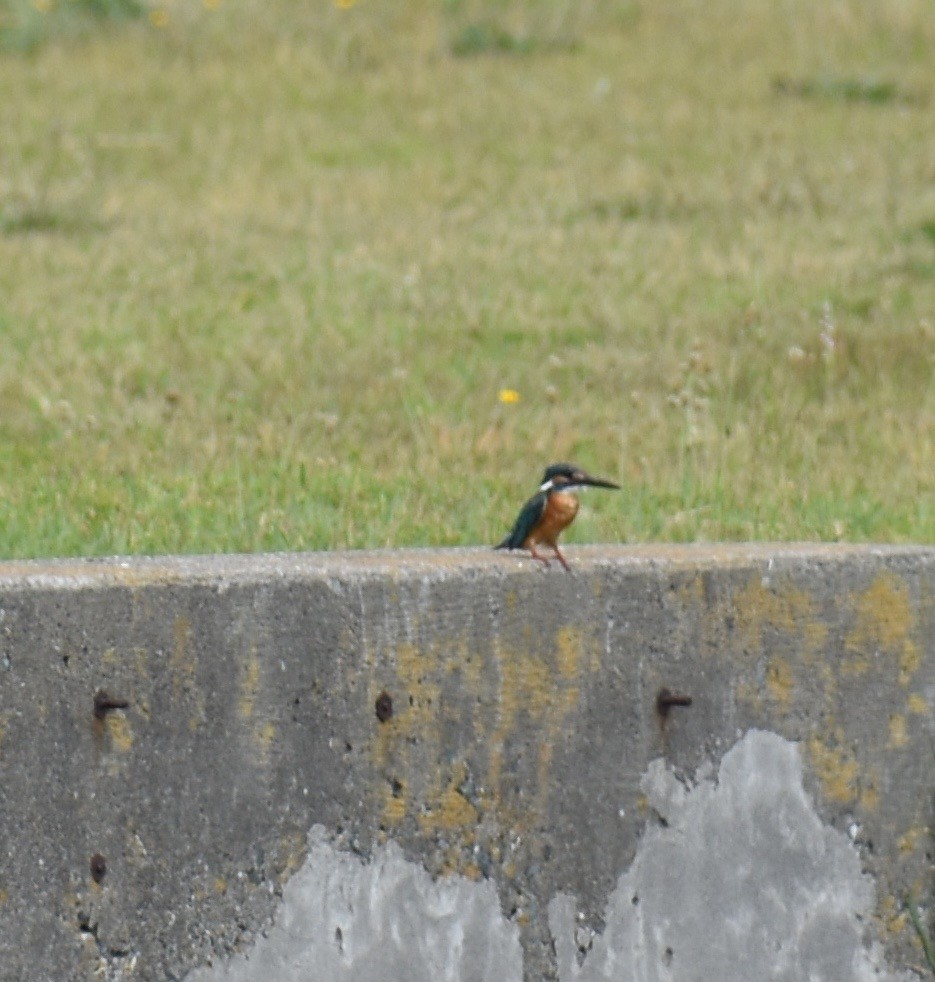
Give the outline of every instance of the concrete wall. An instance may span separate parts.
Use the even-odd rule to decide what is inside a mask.
[[[935,549],[766,546],[569,549],[572,574],[487,550],[0,564],[0,978],[13,980],[122,979],[377,980],[827,980],[919,978],[925,963],[902,903],[907,892],[932,911],[935,744]],[[692,701],[660,712],[657,696],[665,688]]]

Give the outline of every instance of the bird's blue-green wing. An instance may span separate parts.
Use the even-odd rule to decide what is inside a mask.
[[[523,507],[510,533],[494,548],[499,549],[507,548],[512,549],[522,548],[523,544],[527,537],[541,519],[545,509],[548,493],[540,492],[530,499]]]

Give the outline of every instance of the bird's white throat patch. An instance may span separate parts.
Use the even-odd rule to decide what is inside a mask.
[[[551,478],[540,486],[540,492],[548,492],[553,490],[557,490],[563,492],[581,492],[589,489],[590,485],[583,484],[569,483],[556,484]]]

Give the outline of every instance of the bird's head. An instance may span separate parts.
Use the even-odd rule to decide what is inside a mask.
[[[598,487],[614,489],[619,489],[619,485],[607,480],[593,477],[583,470],[575,465],[567,463],[560,463],[551,465],[545,469],[540,487],[540,491],[550,492],[556,490],[569,491],[581,489],[587,487]]]

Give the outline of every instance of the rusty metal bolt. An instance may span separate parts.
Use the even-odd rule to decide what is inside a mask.
[[[671,708],[676,706],[681,707],[687,707],[692,705],[692,697],[687,695],[675,694],[665,687],[659,690],[656,700],[656,711],[663,718],[667,716]]]
[[[106,714],[113,710],[129,708],[129,702],[125,700],[120,699],[110,696],[105,690],[101,689],[94,696],[93,707],[93,713],[95,718],[99,720],[103,720]]]

